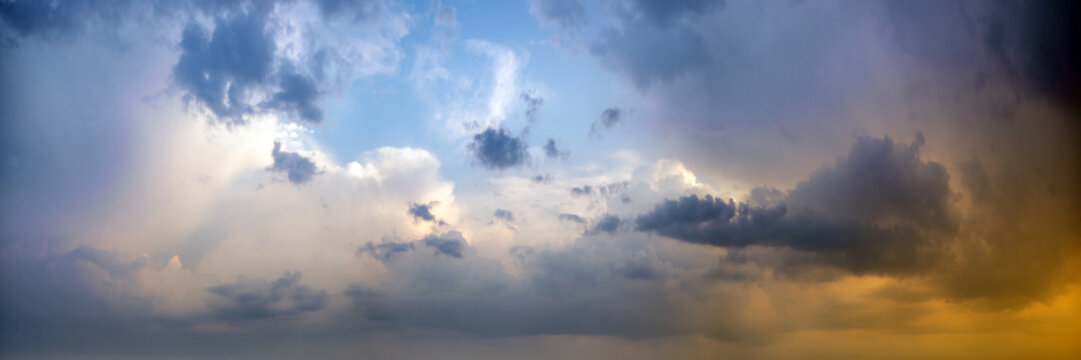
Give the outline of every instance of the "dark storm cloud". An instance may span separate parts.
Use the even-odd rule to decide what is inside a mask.
[[[314,124],[321,123],[325,115],[316,102],[319,100],[320,94],[312,79],[296,73],[283,74],[280,81],[281,91],[275,94],[272,99],[265,106],[282,111],[295,118]]]
[[[607,108],[601,113],[600,117],[593,122],[590,127],[590,137],[598,136],[601,132],[611,128],[622,121],[622,111],[618,108]]]
[[[540,19],[547,24],[552,24],[564,30],[575,30],[580,29],[588,25],[588,18],[586,10],[580,1],[576,0],[531,0],[530,5],[531,11]]]
[[[261,85],[271,73],[274,58],[275,44],[266,27],[267,9],[256,9],[246,14],[219,19],[212,33],[207,34],[207,30],[194,23],[190,24],[183,34],[180,46],[182,51],[181,57],[174,70],[176,81],[190,93],[194,100],[203,105],[217,116],[238,123],[243,122],[241,116],[254,110],[248,103],[248,90]]]
[[[273,172],[286,173],[289,181],[298,185],[303,184],[311,180],[316,174],[316,166],[311,160],[297,153],[282,151],[280,142],[276,141],[272,151],[273,163],[269,170]]]
[[[1045,99],[1076,116],[1081,114],[1081,48],[1075,44],[1081,43],[1081,5],[1067,1],[972,1],[950,2],[922,1],[894,1],[886,3],[888,17],[895,33],[895,40],[902,49],[924,61],[940,65],[955,61],[963,66],[974,67],[985,60],[997,64],[997,69],[982,69],[981,77],[1000,76],[1010,79],[1013,90]]]
[[[507,210],[503,209],[496,209],[494,212],[493,216],[497,218],[505,220],[509,222],[513,222],[514,221],[514,217],[513,213]]]
[[[1081,4],[1069,1],[1039,1],[1035,2],[975,2],[967,5],[974,7],[981,5],[988,8],[989,18],[986,23],[972,24],[982,36],[986,50],[1010,75],[1023,81],[1027,89],[1047,99],[1075,115],[1081,115],[1081,46],[1076,45],[1081,43]],[[925,14],[918,11],[937,11],[931,2],[913,12],[909,9],[917,5],[891,4],[895,15],[919,16]],[[902,22],[899,26],[912,26],[915,24]]]
[[[531,92],[523,92],[520,94],[520,98],[526,105],[526,109],[525,113],[527,121],[530,123],[536,122],[540,108],[544,103],[544,99],[541,97]]]
[[[502,170],[523,164],[526,160],[528,156],[525,142],[520,138],[513,136],[508,132],[503,129],[497,130],[490,128],[483,132],[476,134],[469,145],[469,149],[474,155],[485,167],[493,169]]]
[[[558,148],[555,140],[550,137],[543,148],[545,152],[545,156],[550,159],[565,158],[569,156],[569,153]]]
[[[235,282],[211,287],[206,290],[217,297],[210,301],[210,306],[220,318],[231,321],[253,320],[292,315],[307,312],[321,310],[326,304],[327,295],[325,291],[316,291],[305,285],[300,285],[300,272],[288,272],[272,282],[257,279],[245,278],[238,278]]]
[[[427,221],[436,222],[436,217],[430,212],[432,204],[419,204],[415,203],[410,206],[408,213],[416,219]]]
[[[1002,44],[994,42],[997,37],[993,31],[1003,31],[993,25],[988,35],[988,47],[1001,49],[1013,45],[1013,58],[1020,59],[1018,64],[1010,64],[1022,73],[1036,92],[1045,96],[1076,115],[1081,115],[1081,45],[1081,7],[1081,3],[1074,1],[1038,1],[1009,3],[1023,8],[1020,13],[1027,15],[1020,25],[1018,40],[1011,44]],[[1008,16],[1018,13],[1008,8],[1001,16]]]
[[[940,240],[955,233],[957,225],[950,203],[949,178],[941,164],[922,161],[919,156],[922,138],[911,144],[896,144],[888,137],[880,139],[858,138],[847,156],[839,158],[835,164],[821,168],[790,192],[780,204],[755,206],[727,201],[707,195],[703,198],[693,195],[660,203],[650,212],[635,219],[637,229],[685,241],[724,247],[741,248],[753,245],[793,249],[800,252],[787,257],[779,267],[782,271],[796,271],[810,265],[836,266],[857,273],[912,273],[935,263],[944,250],[940,248]],[[769,189],[759,191],[759,198],[778,195]],[[767,204],[774,201],[756,200]]]

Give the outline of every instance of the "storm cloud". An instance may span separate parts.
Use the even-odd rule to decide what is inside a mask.
[[[776,206],[756,206],[707,196],[700,198],[695,195],[665,201],[635,220],[637,230],[650,232],[685,241],[724,247],[740,248],[751,246],[783,247],[810,254],[790,259],[796,264],[780,264],[780,266],[811,264],[835,266],[857,273],[910,273],[923,270],[938,261],[944,250],[940,242],[957,232],[957,225],[950,199],[949,177],[941,164],[923,161],[918,154],[923,143],[922,134],[912,144],[895,144],[891,138],[858,138],[847,155],[813,173],[808,180],[800,183]]]

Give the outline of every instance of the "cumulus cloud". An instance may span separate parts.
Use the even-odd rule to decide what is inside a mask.
[[[286,173],[289,181],[298,185],[309,182],[317,173],[315,164],[309,159],[295,152],[289,152],[281,150],[281,143],[276,140],[271,154],[273,158],[273,163],[269,170],[273,172]]]
[[[484,166],[491,169],[503,170],[521,165],[527,160],[528,154],[526,151],[526,145],[523,139],[512,135],[504,129],[494,129],[490,128],[475,135],[472,142],[467,146],[479,162]]]

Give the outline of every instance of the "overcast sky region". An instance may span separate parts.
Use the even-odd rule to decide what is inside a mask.
[[[0,359],[1080,359],[1081,353],[1081,3],[1076,1],[824,0],[0,0]]]

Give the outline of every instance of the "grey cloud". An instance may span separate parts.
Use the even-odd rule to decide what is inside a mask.
[[[506,131],[502,129],[497,130],[490,128],[483,132],[479,133],[474,136],[473,141],[469,144],[469,148],[475,156],[485,167],[493,169],[502,170],[520,165],[524,163],[528,157],[525,142],[520,138],[513,136]]]
[[[369,242],[357,249],[356,254],[361,255],[366,254],[385,263],[417,251],[420,245],[432,250],[434,255],[442,255],[454,258],[461,258],[467,253],[468,243],[459,231],[450,231],[443,234],[431,234],[419,240],[406,242],[398,242],[386,239],[378,244]]]
[[[493,216],[505,220],[509,222],[513,222],[514,221],[514,217],[513,213],[507,210],[501,209],[496,209],[494,212]]]
[[[545,174],[546,175],[538,175],[534,176],[531,180],[536,183],[549,183],[551,182],[551,178],[549,175]]]
[[[543,148],[545,152],[546,157],[550,159],[565,158],[570,155],[567,151],[562,151],[558,148],[556,143],[554,139],[551,138],[550,137]]]
[[[609,28],[604,30],[591,47],[591,52],[600,59],[603,64],[613,70],[628,75],[639,89],[647,89],[655,82],[668,82],[686,74],[699,70],[709,65],[711,57],[706,44],[698,33],[684,26],[661,27],[639,21],[635,21],[628,24],[621,30]]]
[[[351,17],[352,22],[363,23],[373,21],[377,19],[383,13],[387,10],[388,5],[386,0],[315,0],[323,17],[327,19],[332,19],[338,17]]]
[[[298,185],[303,184],[311,180],[316,174],[316,165],[309,159],[304,157],[297,153],[282,151],[280,142],[276,141],[272,151],[272,155],[274,162],[269,170],[273,172],[286,173],[289,181]]]
[[[196,102],[205,106],[219,118],[229,119],[235,123],[243,123],[242,116],[254,110],[248,102],[248,91],[262,84],[271,75],[276,45],[267,29],[266,21],[268,9],[261,9],[257,7],[249,12],[219,19],[212,33],[208,35],[205,29],[193,23],[184,31],[181,43],[182,54],[174,69],[174,76],[179,84],[189,92]]]
[[[740,248],[751,246],[781,247],[797,250],[777,265],[781,271],[798,272],[815,265],[835,266],[857,273],[912,273],[937,262],[944,253],[939,243],[956,232],[956,223],[950,203],[949,178],[941,164],[921,161],[918,152],[921,140],[910,144],[894,144],[889,137],[879,139],[859,138],[847,156],[839,158],[835,164],[824,167],[796,186],[780,204],[757,206],[718,199],[708,195],[702,198],[693,195],[674,200],[666,200],[635,220],[637,229],[685,241],[724,247]]]
[[[593,235],[604,233],[613,234],[618,230],[622,220],[617,216],[610,214],[606,214],[601,217],[587,233]]]
[[[436,250],[438,254],[440,254],[456,258],[461,258],[463,255],[463,248],[465,246],[465,240],[461,233],[456,231],[452,231],[442,235],[430,235],[421,240],[423,244]]]
[[[383,327],[404,328],[415,327],[453,330],[480,336],[516,336],[550,334],[589,334],[636,338],[696,333],[721,338],[744,336],[728,331],[732,323],[725,321],[688,322],[681,312],[683,299],[693,299],[693,291],[683,292],[702,280],[701,275],[682,276],[677,264],[655,252],[648,239],[637,237],[623,239],[601,237],[580,239],[560,250],[540,250],[522,246],[513,247],[509,252],[517,258],[522,274],[512,278],[495,260],[476,257],[462,260],[415,258],[416,264],[397,262],[389,264],[391,276],[386,279],[392,286],[381,289],[366,288],[349,293],[359,314]],[[425,271],[409,271],[407,266],[423,266]],[[675,297],[671,291],[682,292]]]
[[[994,72],[1002,72],[1021,86],[1015,90],[1032,93],[1040,98],[1046,99],[1076,116],[1081,113],[1081,73],[1077,69],[1081,62],[1081,52],[1075,44],[1081,42],[1081,5],[1066,1],[1019,2],[1005,1],[973,1],[951,2],[919,1],[886,2],[890,20],[896,33],[895,41],[906,51],[925,61],[943,63],[960,59],[963,67],[988,59],[999,66]],[[978,43],[971,44],[973,36]]]
[[[590,137],[598,136],[601,132],[611,128],[622,121],[622,111],[618,108],[607,108],[601,113],[600,117],[593,122],[590,127]]]
[[[989,22],[976,30],[982,32],[985,48],[1010,75],[1023,83],[1026,91],[1030,91],[1040,98],[1046,99],[1075,116],[1081,115],[1081,61],[1081,50],[1077,45],[1081,40],[1081,5],[1067,1],[1047,1],[1043,2],[997,2],[985,3],[975,2],[974,5],[983,5],[990,8]]]
[[[456,9],[445,6],[440,3],[437,7],[434,17],[432,31],[432,37],[434,42],[441,44],[447,44],[455,40],[458,35],[460,28],[456,15]]]
[[[0,37],[0,46],[16,45],[21,38],[35,37],[50,40],[59,38],[74,37],[90,31],[106,32],[113,31],[126,22],[141,21],[149,15],[166,14],[194,5],[187,1],[143,1],[121,0],[78,1],[67,0],[49,1],[26,0],[0,1],[0,29],[6,30]]]
[[[578,215],[566,213],[562,213],[558,215],[558,218],[563,221],[569,221],[581,224],[585,224],[586,220],[580,216]]]
[[[520,99],[525,103],[527,107],[525,113],[528,122],[532,123],[536,122],[540,108],[544,103],[544,99],[541,97],[530,92],[523,91],[520,95]]]
[[[657,25],[664,26],[669,26],[680,17],[690,13],[695,14],[709,11],[713,8],[721,8],[724,4],[724,0],[690,0],[668,1],[638,0],[634,0],[633,2],[639,14],[643,17],[648,19]]]
[[[593,187],[589,185],[583,185],[585,186],[571,188],[570,191],[573,196],[585,196],[592,195],[594,191]]]
[[[367,254],[375,258],[385,262],[391,260],[395,257],[406,252],[412,251],[416,248],[413,243],[383,242],[384,243],[375,244],[369,242],[357,249],[357,254]]]
[[[302,75],[294,73],[288,73],[281,76],[281,91],[276,93],[271,100],[265,106],[282,111],[301,120],[314,124],[321,123],[324,117],[324,113],[316,102],[319,100],[320,94],[312,79]]]
[[[300,272],[288,272],[272,282],[261,280],[241,277],[232,283],[211,287],[206,290],[217,296],[209,303],[217,316],[230,321],[252,320],[299,314],[299,313],[321,310],[326,304],[326,291],[316,291],[305,285],[300,285]]]
[[[408,213],[416,219],[427,221],[436,222],[436,218],[430,211],[432,204],[419,204],[415,203],[410,206]]]
[[[523,261],[536,253],[536,250],[530,247],[521,245],[517,245],[511,247],[508,251],[508,253],[516,258],[520,261]]]

